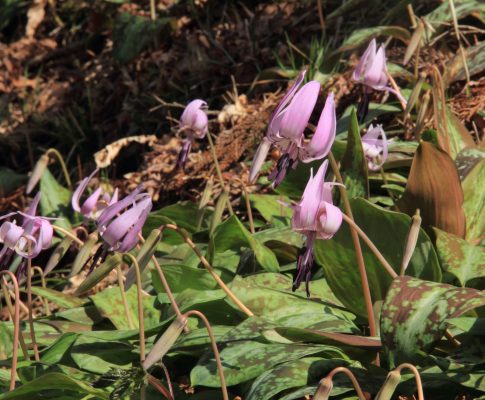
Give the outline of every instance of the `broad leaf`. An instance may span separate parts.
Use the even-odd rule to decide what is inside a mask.
[[[391,364],[398,364],[402,362],[413,362],[417,356],[418,350],[429,350],[432,345],[443,336],[446,326],[445,321],[450,318],[455,318],[472,309],[485,305],[485,293],[471,288],[460,288],[450,285],[437,283],[404,276],[395,279],[388,292],[381,310],[381,336],[384,347],[389,356]]]
[[[316,261],[323,267],[327,281],[332,290],[342,303],[352,311],[363,317],[366,315],[362,293],[360,277],[356,259],[354,247],[348,225],[344,222],[338,233],[330,240],[318,240],[315,246]],[[411,218],[404,214],[385,210],[362,199],[355,199],[350,202],[356,224],[360,226],[398,274],[401,263],[406,240],[411,222]],[[418,238],[416,248],[406,271],[409,275],[437,281],[441,281],[441,272],[438,260],[431,241],[425,231],[421,229]],[[391,278],[368,247],[361,241],[362,250],[373,301],[383,300],[392,281]]]
[[[481,184],[481,183],[485,182],[485,158],[482,158],[466,175],[462,182],[464,198],[463,208],[466,218],[466,239],[469,241],[477,244],[484,241],[485,223],[485,218],[483,217],[485,210],[485,185]]]
[[[71,229],[71,225],[68,217],[71,215],[70,208],[70,202],[72,194],[68,189],[60,185],[48,169],[46,169],[42,175],[40,182],[40,190],[42,193],[40,201],[40,207],[42,215],[46,217],[60,218],[56,220],[53,223],[67,229]]]

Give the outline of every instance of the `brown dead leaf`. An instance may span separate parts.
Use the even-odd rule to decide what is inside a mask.
[[[428,142],[421,142],[415,154],[404,194],[398,203],[399,209],[411,216],[415,213],[416,209],[420,209],[422,218],[424,224],[430,225],[463,238],[465,234],[465,216],[462,208],[464,199],[463,192],[456,167],[453,161],[447,153]]]
[[[120,151],[122,149],[127,146],[131,143],[135,142],[141,144],[145,144],[152,145],[157,139],[155,135],[141,135],[137,136],[133,136],[120,139],[108,145],[104,148],[94,154],[94,158],[98,168],[104,168],[110,165],[112,161],[116,158]]]
[[[45,16],[45,7],[47,3],[47,0],[34,0],[33,4],[27,12],[27,23],[25,33],[26,37],[33,38],[37,29],[42,22]]]

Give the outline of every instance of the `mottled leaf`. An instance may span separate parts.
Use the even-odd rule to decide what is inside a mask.
[[[364,44],[367,44],[370,40],[379,36],[390,36],[399,39],[405,43],[410,40],[411,36],[410,32],[406,29],[402,27],[398,26],[376,26],[376,27],[357,29],[353,30],[352,34],[346,39],[339,49],[339,51],[346,51],[354,49]]]
[[[85,299],[81,299],[77,297],[60,292],[50,288],[46,288],[35,286],[31,288],[33,294],[40,296],[46,299],[60,307],[69,308],[78,307],[82,305],[87,301]]]
[[[283,226],[288,225],[288,219],[293,215],[293,210],[289,207],[281,203],[292,204],[289,198],[285,196],[270,195],[264,194],[250,194],[249,197],[251,204],[261,215],[266,221],[276,226]]]
[[[390,287],[381,310],[381,338],[385,349],[389,356],[391,363],[398,364],[402,362],[413,362],[419,350],[429,350],[432,345],[443,336],[447,319],[457,317],[472,309],[485,305],[485,293],[471,288],[459,288],[451,285],[436,283],[405,276],[396,278]]]
[[[463,209],[466,219],[466,239],[471,242],[477,244],[484,241],[485,229],[485,220],[484,216],[485,208],[485,185],[482,183],[485,182],[485,158],[482,158],[467,174],[462,181],[462,185],[464,197]]]

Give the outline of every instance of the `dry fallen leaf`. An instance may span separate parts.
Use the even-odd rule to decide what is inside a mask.
[[[145,144],[152,145],[156,140],[156,135],[140,135],[138,136],[133,136],[120,139],[108,145],[104,148],[94,154],[95,161],[98,168],[104,168],[110,165],[117,156],[122,148],[123,148],[134,142],[141,144]]]

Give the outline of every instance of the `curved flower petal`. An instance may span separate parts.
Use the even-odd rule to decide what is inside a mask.
[[[127,207],[136,200],[137,195],[140,193],[144,186],[140,185],[133,190],[130,194],[121,200],[113,204],[106,208],[98,218],[97,222],[101,233],[106,227],[104,226],[120,212]]]
[[[52,242],[53,234],[53,228],[50,222],[44,219],[42,219],[41,225],[39,233],[39,242],[40,240],[42,250],[49,248]]]
[[[363,54],[356,68],[353,73],[353,79],[356,81],[360,81],[364,79],[365,73],[368,67],[368,65],[372,64],[375,56],[377,47],[376,42],[376,38],[372,39],[367,48]]]
[[[181,129],[186,129],[190,131],[194,134],[199,138],[203,138],[207,132],[208,126],[208,119],[206,114],[201,108],[207,106],[206,102],[200,99],[195,99],[188,104],[184,110],[181,116],[180,121],[180,125]]]
[[[303,152],[302,161],[306,163],[323,158],[329,153],[336,136],[336,114],[334,98],[334,94],[330,93],[327,98],[316,129],[311,141],[303,148]]]
[[[79,184],[74,192],[71,200],[71,204],[73,209],[78,212],[81,212],[81,208],[79,204],[82,195],[86,189],[89,183],[89,182],[92,178],[98,171],[98,169],[95,169],[90,175],[82,180]]]
[[[24,229],[20,226],[19,226],[12,222],[6,221],[1,225],[0,230],[0,241],[4,243],[8,248],[14,248],[16,244],[24,232]]]
[[[25,213],[28,215],[34,216],[36,213],[39,202],[41,198],[41,192],[39,191],[34,198]]]
[[[387,159],[388,155],[388,142],[384,131],[381,125],[374,127],[371,124],[368,131],[362,138],[362,142],[364,153],[368,161],[368,168],[373,171],[379,170]],[[381,159],[379,163],[376,162],[377,159]]]
[[[40,253],[41,249],[40,243],[31,235],[24,234],[17,243],[15,247],[15,252],[22,257],[30,259],[34,258]]]
[[[260,144],[253,159],[249,175],[249,183],[253,183],[266,158],[269,151],[271,147],[271,142],[265,137]]]
[[[321,213],[319,217],[319,228],[317,233],[317,237],[321,239],[329,239],[333,237],[340,227],[343,219],[341,210],[337,207],[332,204],[326,202],[322,202],[320,206],[321,209]]]
[[[97,205],[98,200],[101,195],[102,190],[101,187],[99,187],[86,199],[81,207],[81,212],[85,217],[89,217],[91,214],[95,209]]]
[[[150,198],[149,198],[143,202],[144,203],[139,205],[142,210],[137,221],[131,229],[126,235],[123,239],[118,251],[122,252],[126,252],[131,250],[138,242],[139,238],[139,234],[145,222],[152,207],[152,203]]]
[[[384,45],[380,47],[371,63],[368,66],[365,72],[364,80],[366,84],[372,87],[377,90],[382,89],[387,86],[388,78],[386,72],[386,61]]]
[[[316,81],[311,81],[306,84],[296,93],[284,114],[279,131],[278,136],[293,140],[298,144],[300,144],[303,138],[303,134],[304,130],[307,125],[317,100],[320,88],[320,83]]]

